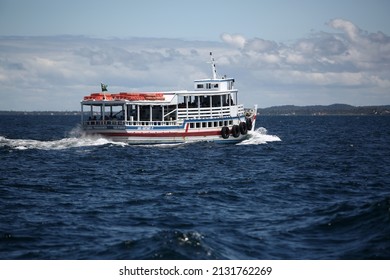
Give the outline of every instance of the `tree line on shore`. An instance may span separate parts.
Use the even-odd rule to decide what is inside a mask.
[[[390,115],[390,105],[376,106],[353,106],[345,104],[331,104],[333,105],[322,106],[324,105],[302,106],[289,105],[279,106],[275,106],[266,108],[258,109],[258,113],[262,115],[319,115],[317,116],[326,115]]]

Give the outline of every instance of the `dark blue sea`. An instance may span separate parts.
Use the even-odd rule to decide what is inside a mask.
[[[252,138],[241,145],[228,145],[205,143],[168,145],[132,146],[99,138],[86,138],[80,133],[78,116],[16,116],[0,116],[0,259],[315,259],[390,259],[390,117],[380,116],[259,116]]]

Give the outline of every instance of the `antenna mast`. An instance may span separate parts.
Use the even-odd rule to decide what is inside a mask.
[[[212,55],[212,52],[210,52],[211,63],[212,67],[213,79],[217,79],[217,75],[215,63],[214,59]]]

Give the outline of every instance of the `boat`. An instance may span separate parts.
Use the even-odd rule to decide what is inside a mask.
[[[81,125],[83,132],[87,135],[99,135],[112,140],[132,144],[149,144],[182,143],[202,141],[208,141],[224,143],[238,143],[250,137],[250,131],[254,130],[256,120],[257,104],[251,109],[244,109],[243,105],[238,103],[238,90],[234,87],[235,79],[224,76],[218,79],[214,58],[210,52],[212,71],[212,78],[195,80],[193,90],[164,91],[152,92],[130,92],[108,93],[106,85],[101,84],[101,92],[95,93],[85,96],[81,102]]]

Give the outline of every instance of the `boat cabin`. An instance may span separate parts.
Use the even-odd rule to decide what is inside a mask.
[[[231,78],[228,79],[225,77],[221,79],[209,79],[195,80],[194,83],[194,90],[202,90],[200,91],[209,90],[209,91],[216,90],[224,91],[228,90],[232,90],[234,85],[235,80]]]
[[[239,113],[243,113],[244,109],[242,105],[236,105],[238,101],[237,92],[233,87],[234,79],[228,78],[221,79],[206,79],[194,81],[194,91],[163,92],[161,93],[121,93],[117,94],[103,93],[97,93],[84,97],[81,108],[84,122],[88,125],[94,124],[96,125],[117,124],[141,126],[150,125],[172,125],[177,124],[187,119],[196,119],[228,117]]]

